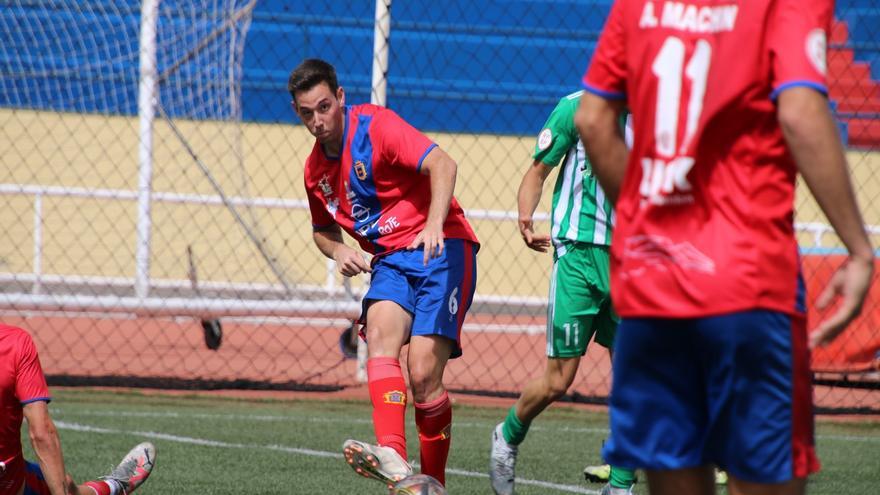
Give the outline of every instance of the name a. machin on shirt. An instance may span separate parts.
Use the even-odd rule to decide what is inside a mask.
[[[738,12],[738,5],[698,6],[685,3],[668,1],[664,2],[658,19],[655,9],[655,2],[650,1],[645,3],[639,23],[639,27],[643,29],[660,27],[696,33],[715,33],[733,30]]]

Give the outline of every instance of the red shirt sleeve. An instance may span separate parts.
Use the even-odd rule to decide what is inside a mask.
[[[16,369],[15,394],[20,403],[25,404],[41,400],[47,401],[51,400],[46,381],[35,346],[30,336],[26,333],[22,332],[18,347],[19,355]]]
[[[624,24],[624,0],[616,0],[612,7],[588,68],[582,79],[582,83],[586,91],[608,99],[624,99],[626,95],[626,40]]]
[[[388,163],[418,171],[421,167],[423,160],[433,148],[437,145],[426,136],[412,126],[391,110],[384,109],[375,115],[370,128],[370,137],[373,142],[379,145],[381,154]]]
[[[771,98],[775,99],[781,91],[794,86],[804,86],[813,88],[823,93],[827,93],[826,76],[826,60],[828,33],[830,29],[833,12],[833,0],[778,0],[767,26],[768,46],[771,53],[772,67],[772,91]]]

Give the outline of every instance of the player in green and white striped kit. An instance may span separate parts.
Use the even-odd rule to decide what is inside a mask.
[[[519,228],[524,241],[532,249],[545,253],[552,243],[554,250],[554,259],[549,298],[547,333],[547,364],[544,375],[527,383],[517,402],[510,410],[504,422],[499,424],[494,431],[490,461],[490,477],[495,494],[514,494],[514,471],[518,446],[524,440],[530,424],[546,407],[566,393],[576,374],[580,361],[591,338],[610,351],[619,319],[611,306],[609,279],[609,253],[614,213],[595,177],[573,122],[582,91],[563,97],[548,118],[538,137],[532,165],[524,175],[518,194]],[[559,171],[552,199],[552,225],[550,236],[534,233],[532,217],[540,200],[544,183],[551,172],[558,165]],[[610,483],[603,489],[603,493],[630,493],[635,474],[630,470],[611,468]]]

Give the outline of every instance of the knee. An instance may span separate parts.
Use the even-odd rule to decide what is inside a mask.
[[[554,401],[558,399],[563,396],[566,392],[568,388],[568,383],[558,379],[550,379],[545,382],[545,391],[547,396]]]
[[[432,368],[415,366],[410,368],[409,372],[410,382],[410,386],[412,390],[413,398],[416,403],[422,403],[427,402],[434,398],[442,388],[442,376],[434,372]]]
[[[399,357],[401,346],[402,348],[402,340],[399,336],[378,324],[372,324],[368,323],[365,333],[368,344],[368,358],[381,357]]]
[[[555,400],[563,396],[567,391],[573,381],[574,375],[567,367],[562,367],[549,373],[545,377],[545,391],[548,397]]]

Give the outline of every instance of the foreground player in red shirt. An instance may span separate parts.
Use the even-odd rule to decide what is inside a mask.
[[[833,8],[831,0],[679,1],[617,0],[583,80],[586,92],[575,120],[603,188],[616,203],[617,223],[612,244],[612,298],[623,320],[616,339],[611,400],[611,437],[604,450],[608,463],[647,470],[651,494],[712,494],[712,463],[728,470],[730,494],[803,494],[807,475],[820,469],[815,453],[808,347],[829,342],[860,312],[873,272],[873,255],[854,196],[839,136],[826,100],[826,44]],[[793,225],[794,180],[799,172],[851,255],[819,299],[820,308],[841,295],[839,310],[807,336],[804,289]],[[616,122],[625,105],[633,112],[635,141],[628,153]]]
[[[368,347],[367,371],[377,446],[349,439],[344,446],[345,458],[358,473],[390,485],[413,472],[407,460],[404,419],[407,394],[398,356],[408,342],[408,368],[419,434],[421,470],[445,484],[445,469],[450,443],[452,410],[441,379],[448,359],[461,356],[460,331],[474,294],[478,241],[453,195],[457,164],[438,146],[390,110],[370,104],[346,106],[344,90],[338,84],[334,67],[323,60],[307,59],[291,72],[288,84],[294,109],[316,141],[305,167],[304,181],[311,210],[314,240],[321,253],[334,260],[343,276],[371,273],[371,285],[364,298],[362,315]],[[342,229],[358,241],[362,249],[374,255],[369,265],[360,252],[343,244]]]
[[[35,346],[29,334],[22,329],[0,324],[0,495],[122,495],[131,493],[145,481],[150,474],[155,462],[155,447],[149,443],[143,443],[135,447],[108,476],[77,486],[65,469],[58,433],[49,413],[47,404],[51,400]],[[26,461],[23,457],[20,432],[23,418],[27,419],[30,440],[39,464]]]

